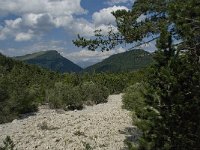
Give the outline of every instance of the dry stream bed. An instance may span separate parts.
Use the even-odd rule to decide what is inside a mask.
[[[124,143],[124,139],[131,137],[130,130],[134,131],[135,127],[132,124],[130,112],[121,108],[122,104],[122,94],[117,95],[113,95],[109,96],[107,103],[95,105],[96,106],[88,106],[84,109],[79,111],[72,111],[52,110],[45,108],[40,108],[38,112],[34,115],[30,116],[20,120],[15,120],[11,123],[3,124],[0,125],[0,146],[7,135],[11,137],[15,144],[18,150],[44,150],[48,149],[53,150],[83,150],[87,149],[102,150],[117,150],[126,149],[126,145]]]

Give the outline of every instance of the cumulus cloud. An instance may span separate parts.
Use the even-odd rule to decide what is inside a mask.
[[[30,40],[33,36],[33,31],[30,30],[28,33],[25,33],[21,32],[23,33],[18,33],[15,38],[15,41],[26,41]]]
[[[57,26],[63,27],[68,31],[72,32],[75,34],[81,34],[81,35],[90,37],[94,35],[94,30],[99,29],[103,30],[102,31],[102,34],[104,34],[108,33],[110,27],[112,27],[113,31],[115,32],[117,31],[117,27],[115,25],[115,18],[111,13],[111,12],[122,9],[128,10],[128,8],[124,6],[114,6],[112,7],[104,8],[97,12],[94,12],[92,16],[92,22],[90,22],[82,18],[75,19],[70,17],[64,18],[63,17],[59,18],[56,19],[55,22]]]
[[[23,20],[23,24],[28,27],[31,28],[42,28],[42,30],[47,30],[51,27],[55,26],[54,24],[53,17],[49,14],[37,14],[29,13],[31,14],[27,14],[23,15],[22,20]]]
[[[8,38],[14,38],[16,42],[17,41],[25,41],[30,40],[35,37],[38,37],[44,33],[48,31],[49,31],[55,27],[55,25],[52,20],[51,16],[50,16],[47,14],[37,14],[39,15],[31,14],[27,14],[29,15],[25,15],[19,18],[17,18],[13,20],[5,20],[5,26],[0,29],[0,40],[4,40]]]
[[[94,35],[94,33],[95,27],[93,23],[91,23],[84,19],[74,19],[74,20],[70,25],[65,27],[68,31],[73,32],[75,34],[81,34],[79,35],[90,37]]]
[[[12,47],[12,46],[9,48],[5,48],[7,49],[0,48],[0,53],[1,53],[8,56],[20,56],[26,54],[28,54],[40,51],[43,50],[41,51],[50,50],[56,50],[60,53],[62,54],[65,50],[66,52],[67,42],[65,41],[55,40],[51,40],[49,41],[41,41],[33,43],[33,44],[22,47]]]
[[[0,40],[4,40],[5,39],[9,36],[12,36],[16,34],[16,30],[20,27],[22,23],[22,19],[20,18],[18,18],[14,20],[5,20],[5,26],[0,29]]]
[[[97,26],[102,24],[106,25],[111,24],[115,24],[115,18],[111,13],[117,10],[121,10],[123,9],[128,10],[128,8],[124,6],[112,6],[114,7],[110,7],[102,9],[98,12],[95,12],[92,16],[93,21],[96,26],[97,24]]]
[[[0,15],[5,16],[9,14],[20,15],[32,13],[37,14],[45,13],[49,13],[53,15],[54,16],[62,16],[66,15],[79,14],[86,13],[86,12],[80,5],[80,1],[82,0],[6,0],[0,2]]]
[[[83,21],[76,20],[73,17],[74,14],[85,14],[86,10],[83,9],[80,4],[81,0],[41,0],[35,0],[31,1],[25,0],[7,0],[5,1],[0,1],[0,16],[16,15],[20,17],[10,20],[5,20],[4,26],[1,26],[0,31],[0,40],[4,40],[11,37],[18,41],[30,40],[36,37],[40,36],[54,28],[59,28],[61,27],[70,30],[72,24],[73,32],[80,28],[87,31],[88,34],[89,23],[85,23],[85,27]],[[30,34],[30,30],[33,32]]]
[[[5,1],[0,1],[0,16],[4,16],[15,15],[19,18],[4,20],[4,25],[0,26],[0,40],[4,40],[9,38],[13,38],[16,42],[26,41],[34,39],[40,39],[41,36],[55,28],[62,28],[66,30],[66,34],[69,33],[76,34],[80,34],[84,36],[90,37],[94,35],[94,30],[98,29],[102,29],[102,33],[106,34],[109,30],[110,25],[116,33],[117,29],[115,23],[115,17],[110,13],[119,9],[123,9],[128,10],[128,8],[123,6],[116,6],[105,8],[96,12],[92,16],[92,21],[90,22],[82,18],[74,17],[74,14],[84,14],[88,12],[82,8],[80,4],[81,0],[37,0],[30,0],[32,1],[24,0],[7,0]]]
[[[75,62],[79,62],[83,61],[82,62],[90,60],[91,61],[97,62],[109,57],[110,56],[114,54],[121,53],[121,52],[125,52],[125,49],[121,47],[118,48],[114,50],[106,51],[103,52],[99,51],[91,51],[84,49],[78,52],[68,53],[70,54],[64,54],[65,57]]]

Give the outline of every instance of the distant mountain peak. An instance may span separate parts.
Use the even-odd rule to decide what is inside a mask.
[[[40,51],[45,53],[43,54],[50,53],[55,54],[59,54],[60,56],[60,53],[56,50],[45,50],[47,51]]]
[[[83,69],[82,68],[66,58],[61,55],[58,51],[54,50],[46,50],[48,51],[43,51],[37,52],[30,54],[26,54],[28,55],[14,57],[14,59],[23,61],[30,64],[34,64],[42,67],[45,68],[49,69],[53,71],[62,72],[79,72]]]

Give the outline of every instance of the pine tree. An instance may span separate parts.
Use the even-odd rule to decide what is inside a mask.
[[[94,38],[89,40],[79,36],[73,43],[78,46],[86,47],[90,50],[94,50],[99,49],[103,51],[112,49],[119,44],[139,42],[139,45],[155,40],[157,40],[157,50],[154,57],[155,63],[150,69],[147,81],[147,92],[145,95],[145,106],[140,113],[135,112],[140,120],[137,124],[139,128],[143,131],[143,135],[140,140],[139,145],[136,149],[145,150],[194,150],[200,148],[200,80],[200,67],[199,63],[200,51],[200,2],[197,0],[136,0],[131,11],[120,10],[112,13],[116,18],[119,33],[113,33],[111,29],[107,36],[101,34],[101,30],[94,32],[96,33]],[[146,15],[146,20],[138,21],[136,19],[142,15]],[[179,43],[174,43],[174,41],[179,41]],[[134,47],[138,46],[137,44],[132,46]],[[144,39],[150,39],[147,41]]]

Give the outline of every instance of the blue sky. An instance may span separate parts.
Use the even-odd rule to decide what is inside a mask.
[[[51,50],[53,49],[58,51],[64,56],[78,64],[82,64],[90,62],[92,63],[100,61],[105,58],[113,54],[125,51],[125,48],[121,47],[104,53],[97,51],[93,52],[78,48],[73,45],[72,40],[75,39],[78,33],[84,36],[89,38],[93,36],[93,30],[102,28],[105,33],[108,29],[108,26],[111,25],[117,30],[115,26],[115,20],[110,12],[115,11],[119,9],[125,9],[127,10],[131,8],[134,0],[0,0],[0,52],[8,56],[13,56],[22,55],[38,51],[45,50]]]

